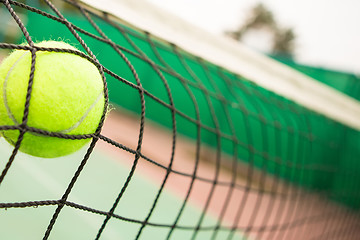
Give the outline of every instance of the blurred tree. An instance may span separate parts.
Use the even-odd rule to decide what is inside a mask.
[[[293,57],[295,47],[294,45],[295,35],[292,29],[291,28],[288,28],[284,29],[277,29],[274,34],[274,39],[272,53],[273,55],[291,58]]]
[[[255,29],[261,31],[267,31],[271,33],[273,37],[272,48],[269,53],[274,55],[283,57],[292,58],[294,54],[295,47],[294,43],[296,39],[293,29],[289,28],[281,28],[275,20],[273,13],[265,6],[263,4],[259,3],[252,9],[248,18],[243,25],[234,30],[225,32],[225,34],[238,41],[242,41],[245,35],[250,31]]]
[[[226,32],[226,34],[237,40],[241,40],[244,34],[251,29],[256,28],[260,28],[267,27],[271,29],[275,24],[274,17],[273,19],[273,15],[263,4],[259,4],[253,8],[249,17],[244,24],[237,29],[233,31],[230,31]]]

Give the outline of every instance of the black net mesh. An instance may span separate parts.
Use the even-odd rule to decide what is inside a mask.
[[[32,60],[22,123],[0,126],[1,133],[17,129],[19,136],[8,156],[1,154],[0,197],[0,226],[10,226],[0,232],[1,239],[20,239],[25,232],[27,239],[65,239],[93,239],[325,239],[358,239],[360,222],[358,216],[360,201],[359,180],[360,132],[265,89],[249,80],[185,51],[174,44],[162,41],[152,35],[122,22],[120,13],[117,19],[106,13],[92,9],[76,1],[21,1],[1,0],[0,54],[5,55],[16,48],[31,52]],[[90,61],[98,68],[104,83],[105,109],[97,130],[93,134],[74,135],[37,129],[27,124],[37,51],[65,52],[78,55]],[[46,194],[10,198],[13,190],[8,182],[17,177],[21,181],[28,181],[15,166],[26,158],[19,151],[23,136],[28,133],[76,141],[80,139],[92,139],[86,151],[71,163],[71,174],[64,174],[65,188],[57,188],[53,182],[50,188],[60,198],[48,199]],[[98,146],[119,153],[127,162],[126,175],[113,175],[99,165],[87,183],[82,181],[95,158],[104,158],[95,153]],[[150,175],[158,180],[154,193],[148,198],[146,193],[148,186],[137,182],[136,175],[144,164],[153,170]],[[61,40],[77,46],[81,51],[58,48],[37,47],[36,42],[50,39]],[[80,186],[107,202],[106,206],[97,201],[77,201],[72,195]],[[86,214],[85,218],[97,217],[86,229],[71,221],[71,214]],[[111,177],[110,185],[96,187],[89,182],[107,176]],[[177,204],[167,203],[168,188],[179,194]],[[59,159],[60,163],[34,158],[41,165],[65,165],[67,160]],[[48,213],[40,225],[34,219],[44,208]],[[108,101],[114,108],[105,119]],[[127,124],[119,112],[132,116]],[[24,209],[32,209],[29,222],[22,221],[29,213]],[[110,229],[120,229],[120,235],[110,234]],[[135,131],[124,134],[130,125],[135,126]],[[192,208],[195,201],[198,210]],[[53,175],[62,174],[60,169]],[[104,188],[108,192],[101,195]],[[183,152],[184,147],[191,150]],[[158,213],[164,207],[164,213]]]

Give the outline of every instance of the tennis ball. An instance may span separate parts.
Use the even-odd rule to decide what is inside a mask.
[[[75,54],[61,52],[37,51],[34,76],[30,102],[27,126],[51,132],[67,134],[91,134],[96,131],[103,113],[105,102],[103,91],[104,87],[101,75],[95,65],[83,58]],[[15,50],[0,64],[0,125],[18,125],[22,123],[31,65],[31,52],[24,50]],[[48,136],[31,132],[26,132],[20,146],[20,151],[35,156],[49,158],[63,156],[74,152],[90,141],[90,139],[74,140]],[[35,45],[43,47],[59,48],[77,50],[67,43],[54,41],[45,41]],[[15,145],[19,135],[20,130],[2,130],[1,134],[10,144]]]

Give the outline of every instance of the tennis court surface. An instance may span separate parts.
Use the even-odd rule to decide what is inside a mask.
[[[15,49],[33,53],[29,68],[28,86],[24,100],[24,118],[16,120],[7,101],[9,94],[6,89],[10,74],[4,74],[1,83],[0,120],[7,119],[6,125],[0,122],[1,136],[16,132],[20,135],[71,141],[87,138],[91,141],[78,152],[58,158],[46,159],[22,153],[22,137],[10,141],[8,137],[0,137],[0,239],[194,239],[272,239],[276,240],[307,239],[355,239],[359,236],[360,182],[360,104],[357,100],[295,70],[226,38],[212,36],[143,1],[137,0],[71,1],[19,1],[1,0],[0,19],[4,19],[4,26],[0,28],[0,61]],[[36,111],[30,111],[31,99],[37,91],[36,61],[38,52],[73,54],[88,60],[97,68],[102,79],[105,110],[95,133],[76,134],[31,126],[27,119],[36,118]],[[80,50],[40,47],[37,43],[46,40],[64,41]]]

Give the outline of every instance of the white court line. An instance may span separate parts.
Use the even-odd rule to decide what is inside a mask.
[[[28,161],[25,159],[18,159],[17,164],[21,169],[40,185],[41,185],[50,193],[55,196],[64,193],[67,186],[60,184],[59,181],[49,174],[47,173],[46,169],[40,167],[40,165],[33,164],[37,161]],[[82,221],[89,225],[89,228],[96,229],[100,227],[98,222],[93,219],[88,217],[88,213],[77,209],[76,216],[79,216]],[[102,238],[107,239],[120,239],[119,233],[113,230],[110,224],[102,234]],[[79,197],[71,193],[71,198],[72,202],[76,202],[77,203],[82,202]],[[41,163],[40,159],[37,163]],[[22,176],[25,180],[27,178]]]

